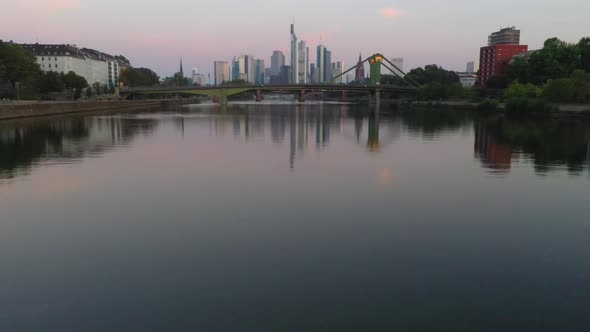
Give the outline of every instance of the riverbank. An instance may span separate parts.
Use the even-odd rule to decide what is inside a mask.
[[[556,110],[550,113],[553,115],[560,116],[579,117],[590,118],[590,105],[570,104],[560,104],[556,106]],[[412,103],[412,105],[420,107],[451,107],[456,109],[471,110],[477,110],[481,104],[465,101],[433,101],[431,102],[417,101]],[[506,112],[506,103],[497,103],[497,110],[500,112]]]
[[[175,103],[174,101],[146,100],[139,100],[135,101],[99,101],[63,102],[28,102],[24,101],[20,102],[0,103],[0,120],[4,120],[45,116],[49,116],[70,114],[88,112],[109,111],[118,110],[137,110],[149,108],[157,108]]]

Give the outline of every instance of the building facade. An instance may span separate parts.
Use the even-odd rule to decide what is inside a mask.
[[[96,50],[85,48],[80,49],[74,45],[60,44],[22,44],[21,46],[32,53],[40,67],[40,69],[46,72],[51,71],[63,73],[73,72],[80,76],[84,77],[90,86],[97,85],[101,87],[114,88],[119,86],[119,75],[123,67],[128,67],[130,63],[122,61],[118,58]]]
[[[228,82],[231,81],[230,74],[230,70],[229,63],[225,61],[214,61],[214,84],[216,85],[220,85],[224,82]]]
[[[296,83],[303,84],[309,84],[309,49],[305,41],[300,41],[298,44],[298,66],[297,68],[298,72],[297,79]]]
[[[271,76],[280,76],[281,71],[281,67],[285,65],[285,56],[283,52],[281,51],[273,51],[273,55],[271,57]]]
[[[392,57],[390,61],[394,65],[400,70],[403,72],[404,70],[404,58],[400,57]],[[391,68],[394,69],[396,68]]]
[[[264,60],[260,59],[256,59],[255,62],[255,84],[259,85],[263,85],[265,82],[265,65]]]
[[[513,26],[493,33],[488,38],[488,46],[482,47],[480,50],[480,54],[479,85],[485,85],[491,77],[501,75],[505,72],[505,68],[509,61],[517,55],[528,51],[528,45],[520,45],[520,30],[516,30]]]
[[[317,77],[317,82],[315,83],[324,83],[326,79],[325,74],[325,66],[326,68],[325,55],[327,50],[325,46],[321,44],[317,46],[317,52],[316,65],[315,69],[317,73],[316,75]]]
[[[509,28],[501,29],[502,30],[492,33],[488,38],[488,46],[499,45],[520,45],[520,30],[517,30],[514,26]]]
[[[234,58],[232,66],[232,80],[243,80],[250,83],[256,83],[256,62],[253,56],[249,55],[242,55],[237,58],[238,59]]]
[[[298,41],[297,37],[295,33],[295,27],[294,22],[291,26],[291,43],[290,52],[291,60],[290,64],[292,69],[292,76],[289,83],[292,84],[298,82],[299,68],[299,58]]]
[[[332,64],[332,77],[335,77],[343,74],[345,69],[343,61],[338,61]],[[340,76],[340,77],[336,79],[334,83],[340,84],[345,83],[345,79],[344,76]]]
[[[501,75],[505,72],[506,65],[514,56],[528,51],[528,45],[494,45],[480,48],[480,61],[479,82],[481,85],[485,85],[491,77]]]

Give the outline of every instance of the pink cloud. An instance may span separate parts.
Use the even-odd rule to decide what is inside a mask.
[[[392,18],[399,17],[401,13],[398,9],[391,7],[385,7],[387,8],[382,8],[379,13],[380,15],[381,16],[387,18]]]

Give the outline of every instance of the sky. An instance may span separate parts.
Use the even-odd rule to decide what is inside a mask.
[[[183,58],[185,73],[196,67],[204,74],[213,73],[213,60],[230,61],[235,55],[250,54],[263,59],[269,68],[272,50],[284,50],[288,60],[291,21],[295,20],[298,38],[308,41],[310,48],[310,61],[315,64],[316,48],[321,38],[332,54],[332,61],[344,61],[347,68],[357,62],[359,51],[365,56],[379,52],[388,57],[404,57],[406,70],[429,64],[438,64],[448,69],[464,71],[466,62],[479,60],[479,47],[485,46],[489,34],[503,27],[515,26],[521,30],[521,43],[529,45],[531,49],[540,48],[546,38],[555,37],[574,43],[584,36],[590,36],[590,0],[497,0],[486,2],[470,0],[373,0],[353,1],[331,0],[213,0],[170,0],[162,1],[140,0],[0,0],[0,39],[24,43],[63,43],[96,49],[114,55],[123,54],[137,67],[149,67],[162,76],[170,76],[179,69],[179,57]]]

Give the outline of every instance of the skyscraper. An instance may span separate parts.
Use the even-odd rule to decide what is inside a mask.
[[[298,75],[296,83],[301,84],[305,84],[309,83],[309,49],[305,41],[300,41],[298,45]]]
[[[230,81],[230,72],[229,63],[225,61],[215,61],[214,64],[214,75],[215,85],[221,85],[223,82]]]
[[[392,64],[393,64],[402,71],[404,71],[404,58],[400,57],[392,57],[391,60]],[[394,69],[396,68],[391,68]]]
[[[332,77],[335,77],[339,75],[343,74],[344,70],[345,70],[344,66],[344,62],[340,61],[333,63],[332,70]],[[336,79],[334,83],[340,84],[345,82],[345,80],[343,76],[341,76],[337,79]]]
[[[332,59],[331,55],[331,51],[326,50],[325,53],[325,57],[324,61],[325,65],[325,74],[324,72],[325,79],[324,83],[330,83],[333,75],[332,74],[332,63],[331,59]]]
[[[466,64],[466,73],[475,73],[476,69],[475,71],[475,62],[471,61]]]
[[[297,83],[298,79],[299,71],[299,58],[298,45],[298,41],[297,37],[295,33],[295,27],[294,23],[292,24],[291,25],[291,46],[290,50],[291,54],[291,61],[292,75],[290,83]]]
[[[265,69],[264,60],[260,59],[256,59],[255,62],[255,84],[260,85],[261,85],[265,83]]]
[[[318,80],[317,83],[324,83],[326,79],[325,75],[325,71],[326,63],[325,61],[326,47],[321,44],[317,46],[317,58],[316,67],[315,69],[317,73],[316,75]]]
[[[281,51],[274,51],[272,56],[271,57],[271,76],[280,76],[281,68],[281,67],[285,65],[285,56],[283,52]]]
[[[247,82],[254,83],[256,82],[256,61],[252,55],[242,55],[237,58],[238,59],[234,58],[232,72],[232,80],[243,80]]]

